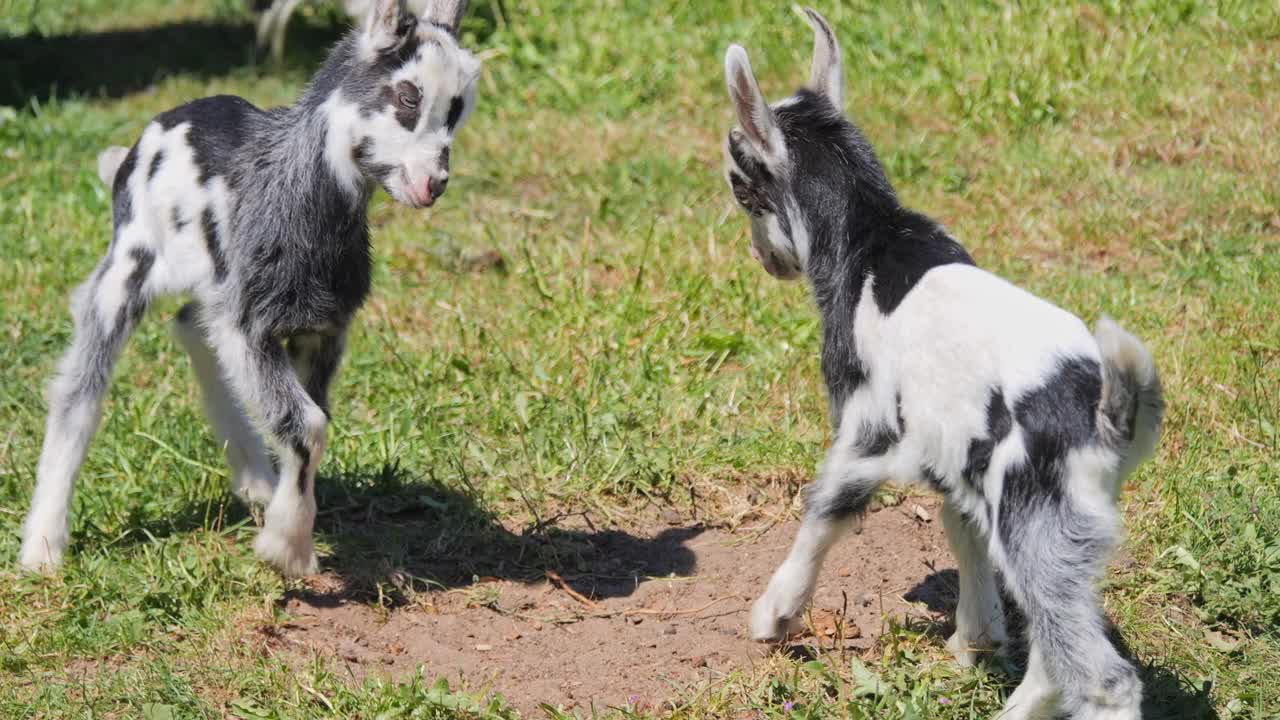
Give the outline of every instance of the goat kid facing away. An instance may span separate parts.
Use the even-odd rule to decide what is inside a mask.
[[[50,386],[48,419],[32,506],[24,524],[20,564],[29,569],[47,572],[60,564],[69,540],[68,514],[74,482],[100,418],[102,403],[118,353],[156,295],[182,293],[194,297],[177,315],[177,335],[191,356],[210,420],[227,450],[235,491],[244,500],[266,505],[265,522],[255,544],[257,556],[291,577],[315,572],[312,531],[315,514],[314,479],[326,442],[329,384],[339,366],[348,326],[371,286],[367,205],[376,182],[401,203],[417,208],[430,207],[446,189],[452,139],[472,108],[480,61],[458,45],[456,33],[466,3],[462,0],[434,0],[421,18],[404,11],[400,0],[377,0],[364,25],[341,40],[295,105],[263,111],[235,96],[200,99],[156,116],[132,148],[110,148],[99,157],[99,176],[113,187],[113,239],[104,259],[72,296],[75,336]]]
[[[843,66],[835,35],[821,15],[805,10],[816,35],[810,82],[794,95],[770,106],[760,92],[743,47],[729,47],[724,70],[738,122],[725,143],[726,179],[751,225],[751,252],[771,275],[781,278],[808,277],[823,322],[822,365],[836,435],[815,483],[806,490],[804,520],[789,554],[752,610],[752,635],[773,642],[795,629],[813,592],[821,562],[842,529],[861,515],[877,486],[889,479],[922,484],[944,495],[944,522],[961,573],[956,633],[947,644],[963,664],[1006,641],[1006,632],[995,570],[1028,618],[1030,651],[1027,673],[999,716],[1007,720],[1054,717],[1059,712],[1083,720],[1139,718],[1142,691],[1137,671],[1108,641],[1096,585],[1122,532],[1116,500],[1123,479],[1154,450],[1161,422],[1162,398],[1155,366],[1141,343],[1105,317],[1092,335],[1078,318],[974,266],[966,251],[934,221],[901,205],[869,143],[843,113]]]

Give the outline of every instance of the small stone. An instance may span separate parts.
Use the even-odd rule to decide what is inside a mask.
[[[491,651],[493,648],[493,646],[489,644],[478,644],[473,647],[478,651],[483,652]]]
[[[851,571],[847,568],[841,568],[838,572],[839,577],[848,577],[851,575]]]
[[[631,616],[627,618],[629,622],[634,625],[640,625],[643,621],[643,617],[639,616]]]
[[[662,634],[667,635],[674,635],[678,633],[675,627],[671,625],[669,625],[663,628]]]
[[[875,594],[868,592],[861,595],[860,601],[863,607],[868,607],[872,606],[875,602],[876,598]]]
[[[929,512],[919,504],[915,504],[913,510],[916,517],[923,522],[930,523],[932,519]]]
[[[662,513],[662,520],[669,525],[675,526],[680,524],[684,521],[681,515],[676,509],[668,509]]]

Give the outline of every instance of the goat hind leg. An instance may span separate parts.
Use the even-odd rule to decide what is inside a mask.
[[[1105,571],[1105,562],[1117,540],[1119,517],[1112,508],[1105,511],[1077,506],[1070,497],[1048,498],[1037,508],[1007,511],[1005,520],[1016,522],[1018,546],[1005,543],[1006,579],[1027,616],[1029,636],[1043,672],[1038,676],[1024,678],[1025,693],[1021,684],[1007,702],[1005,718],[1052,716],[1055,710],[1069,717],[1096,720],[1139,720],[1141,716],[1142,684],[1137,668],[1117,650],[1108,636],[1106,620],[1101,609],[1095,585]]]
[[[69,512],[74,484],[101,419],[102,402],[107,391],[118,355],[148,306],[147,281],[155,259],[149,251],[137,249],[129,256],[134,264],[108,256],[72,296],[71,306],[75,327],[72,343],[62,358],[48,391],[49,408],[31,508],[24,522],[19,560],[21,567],[34,572],[50,572],[60,565],[69,540]]]

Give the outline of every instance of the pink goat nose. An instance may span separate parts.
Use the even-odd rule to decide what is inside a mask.
[[[447,186],[448,178],[425,177],[413,186],[413,193],[416,200],[423,206],[431,206],[444,192]]]

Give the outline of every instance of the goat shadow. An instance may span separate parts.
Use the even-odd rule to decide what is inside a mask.
[[[415,479],[394,464],[375,469],[355,469],[319,475],[316,480],[317,514],[315,535],[321,554],[320,572],[340,579],[340,590],[312,590],[329,584],[322,581],[287,591],[281,601],[298,598],[317,606],[334,606],[347,600],[380,602],[385,608],[406,605],[416,593],[465,587],[493,579],[532,583],[546,580],[550,570],[574,590],[591,599],[629,596],[640,584],[651,578],[693,575],[697,566],[695,553],[685,544],[707,529],[700,525],[667,527],[652,536],[640,536],[615,528],[597,528],[585,512],[542,517],[517,530],[509,529],[478,501],[474,489],[455,489],[433,480]],[[250,508],[228,494],[219,500],[188,504],[156,518],[151,510],[136,507],[124,524],[131,529],[123,535],[89,526],[75,533],[72,543],[75,548],[106,544],[119,548],[206,528],[255,524]]]
[[[147,89],[166,77],[183,74],[203,78],[217,77],[257,65],[254,26],[247,20],[185,21],[150,27],[47,36],[36,34],[13,37],[0,36],[0,105],[27,107],[34,101],[45,102],[53,98],[82,96],[116,98]],[[283,66],[287,69],[315,67],[326,49],[342,34],[343,25],[331,21],[325,24],[302,22],[300,18],[291,25]]]
[[[0,35],[0,106],[27,108],[33,103],[68,97],[118,98],[144,90],[167,77],[181,74],[206,79],[246,70],[315,72],[331,47],[354,23],[334,6],[308,16],[296,12],[288,25],[284,57],[279,66],[265,61],[256,50],[254,25],[249,17],[184,21],[155,26],[46,36],[38,33],[19,36]],[[499,24],[492,2],[473,9],[463,28],[481,40],[488,38]]]
[[[1214,706],[1212,686],[1207,682],[1200,686],[1174,670],[1152,663],[1147,663],[1137,660],[1116,627],[1108,620],[1108,637],[1122,655],[1134,661],[1139,668],[1144,687],[1142,710],[1144,720],[1218,720],[1219,716]],[[954,615],[958,598],[959,578],[957,569],[946,569],[932,573],[903,596],[909,601],[922,603],[932,612],[948,615],[947,623],[931,625],[926,631],[944,641],[954,629]],[[1005,602],[1007,623],[1013,642],[1011,653],[1014,664],[1024,668],[1026,655],[1025,640],[1025,618],[1010,599],[1002,592]]]
[[[550,570],[574,590],[592,599],[628,596],[649,578],[692,575],[697,567],[695,553],[685,544],[707,529],[700,525],[665,528],[650,538],[617,529],[595,527],[586,512],[543,517],[517,530],[510,530],[476,499],[478,492],[452,488],[433,480],[415,479],[394,464],[377,469],[354,469],[316,477],[317,516],[314,534],[321,551],[321,572],[341,579],[341,589],[333,591],[293,588],[281,600],[298,598],[316,606],[334,606],[346,600],[376,601],[389,608],[407,604],[415,593],[464,587],[494,578],[529,583],[545,581]],[[73,535],[73,548],[107,544],[118,548],[211,527],[254,526],[250,508],[228,495],[218,501],[191,503],[158,518],[148,509],[135,507],[124,524],[131,529],[123,535],[102,532],[91,525]]]
[[[463,587],[491,578],[531,583],[545,580],[549,570],[559,575],[569,587],[589,598],[625,597],[649,577],[688,576],[696,570],[696,556],[685,544],[704,530],[701,526],[667,527],[652,537],[642,537],[617,529],[595,527],[585,513],[540,518],[520,529],[510,530],[476,500],[478,493],[451,488],[433,480],[414,480],[396,466],[387,465],[373,472],[360,470],[325,475],[317,479],[317,538],[331,550],[322,560],[322,570],[342,578],[341,594],[327,598],[307,590],[304,599],[317,605],[349,598],[377,598],[385,604],[401,604],[412,591]],[[561,526],[572,519],[574,528]]]

